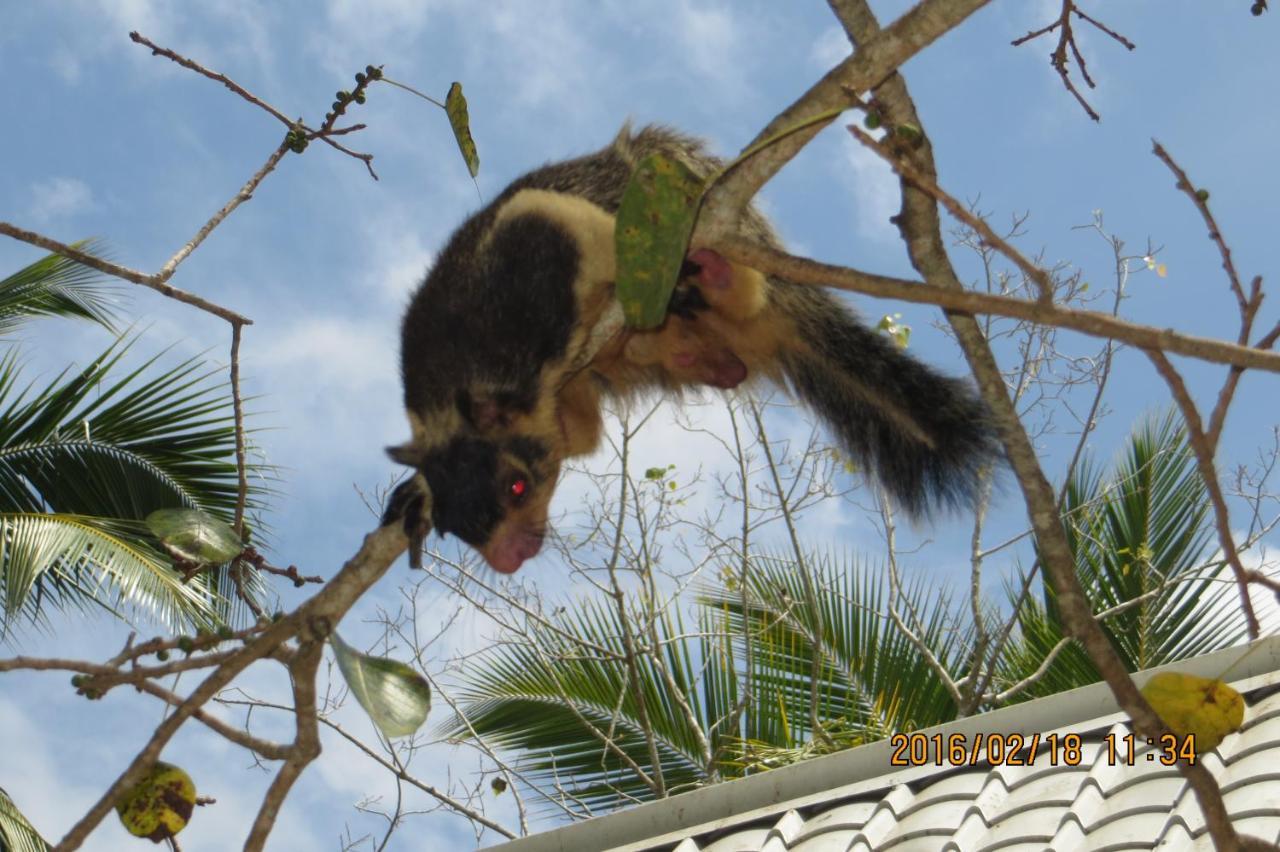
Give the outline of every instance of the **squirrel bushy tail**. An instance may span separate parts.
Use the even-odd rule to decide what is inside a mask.
[[[783,353],[780,366],[795,395],[826,422],[855,463],[864,466],[898,504],[914,517],[926,517],[936,508],[959,508],[973,505],[982,471],[993,465],[1000,453],[988,409],[967,381],[943,375],[899,348],[888,335],[867,327],[827,292],[771,278],[773,308],[792,319],[797,333],[796,342]]]
[[[901,508],[918,518],[929,516],[934,509],[968,508],[974,505],[982,470],[995,466],[1002,455],[988,408],[968,381],[944,375],[897,346],[889,336],[866,326],[841,300],[828,291],[769,276],[767,312],[773,312],[787,329],[786,339],[768,360],[776,359],[767,373],[781,374],[799,400],[825,421],[852,460],[875,478]],[[697,173],[707,173],[721,165],[695,140],[662,127],[646,127],[634,132],[624,127],[609,152],[629,164],[621,171],[626,174],[642,156],[657,151],[678,156]],[[744,237],[768,245],[781,246],[769,223],[753,207],[745,212],[739,226]],[[760,344],[749,338],[737,341],[742,355]],[[594,199],[611,211],[617,208],[615,196]]]

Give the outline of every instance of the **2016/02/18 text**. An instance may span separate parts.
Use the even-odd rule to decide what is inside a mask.
[[[914,733],[898,733],[890,737],[891,756],[890,765],[896,767],[926,766],[972,766],[984,763],[995,765],[1030,765],[1042,754],[1047,756],[1051,765],[1077,766],[1081,763],[1083,756],[1083,740],[1079,734],[1056,734],[1040,735],[976,733],[972,735],[955,733],[951,735]]]

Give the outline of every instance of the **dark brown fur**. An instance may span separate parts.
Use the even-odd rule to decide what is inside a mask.
[[[829,424],[842,445],[912,515],[970,500],[981,469],[997,455],[986,410],[966,383],[940,375],[858,321],[831,293],[726,264],[711,252],[691,252],[695,274],[683,284],[665,325],[653,332],[625,332],[607,343],[582,370],[578,361],[596,324],[613,301],[613,217],[635,163],[658,150],[705,174],[717,165],[696,141],[662,127],[624,129],[612,145],[592,155],[540,168],[517,180],[454,233],[409,305],[402,328],[402,370],[412,439],[390,451],[393,458],[420,471],[430,492],[431,517],[412,517],[426,502],[418,477],[405,484],[388,510],[387,521],[400,517],[420,536],[428,526],[461,536],[499,570],[509,573],[539,549],[562,460],[593,451],[601,440],[601,396],[626,397],[645,390],[674,391],[685,385],[735,386],[747,376],[761,376],[785,385]],[[753,211],[741,222],[744,235],[769,244],[778,243],[767,223]]]

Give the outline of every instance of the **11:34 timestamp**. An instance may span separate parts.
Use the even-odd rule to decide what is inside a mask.
[[[1172,766],[1182,760],[1193,766],[1197,759],[1194,736],[1189,734],[1182,736],[1166,734],[1158,738],[1145,737],[1141,739],[1132,733],[1120,735],[1108,732],[1103,738],[1107,762],[1111,765],[1133,766],[1142,758],[1148,763],[1158,762],[1165,766]],[[1143,743],[1151,749],[1140,756],[1136,750]]]

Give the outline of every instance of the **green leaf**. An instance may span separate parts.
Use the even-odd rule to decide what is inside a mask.
[[[195,509],[160,509],[149,514],[145,520],[148,527],[163,543],[171,551],[188,561],[203,564],[218,564],[230,561],[242,553],[245,547],[232,527],[209,514]]]
[[[680,161],[654,153],[639,163],[624,191],[616,219],[615,234],[617,262],[616,289],[628,326],[639,329],[655,328],[664,321],[671,294],[677,283],[707,183]]]
[[[460,83],[455,81],[450,87],[445,100],[445,109],[458,146],[473,179],[479,174],[479,159],[475,143],[471,134],[467,103]]]
[[[430,706],[430,687],[423,676],[406,664],[395,660],[363,654],[345,643],[335,631],[330,640],[339,668],[356,699],[387,739],[414,734],[427,718]]]

